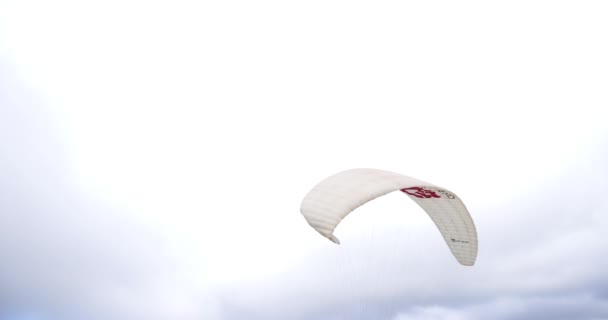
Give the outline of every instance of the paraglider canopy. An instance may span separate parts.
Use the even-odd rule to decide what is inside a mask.
[[[392,172],[374,169],[354,169],[344,171],[329,177],[318,184],[306,195],[301,204],[301,212],[309,224],[318,232],[336,244],[340,243],[333,232],[341,220],[358,207],[376,198],[391,192],[399,190],[415,201],[430,217],[436,225],[454,256],[462,265],[471,266],[475,263],[478,245],[476,229],[470,214],[461,200],[454,193],[444,188],[417,179]]]

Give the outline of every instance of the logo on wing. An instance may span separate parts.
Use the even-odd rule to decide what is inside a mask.
[[[469,241],[465,240],[461,240],[453,238],[449,239],[454,243],[467,243],[468,245]]]
[[[443,194],[448,198],[450,199],[454,199],[457,197],[454,194],[445,190],[438,189],[437,192]]]
[[[411,188],[407,188],[401,189],[401,191],[409,195],[414,196],[420,198],[441,198],[438,194],[431,190],[422,188],[423,187],[409,187]]]

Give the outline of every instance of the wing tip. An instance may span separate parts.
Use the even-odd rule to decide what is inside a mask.
[[[327,235],[327,238],[336,244],[338,244],[339,246],[340,242],[339,239],[332,234],[331,233],[328,237]]]
[[[474,266],[476,261],[476,259],[470,260],[463,260],[457,259],[460,264],[464,266]]]

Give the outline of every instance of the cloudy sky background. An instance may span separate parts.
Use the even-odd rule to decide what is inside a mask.
[[[118,1],[0,1],[0,320],[159,319],[386,319],[390,320],[481,319],[608,319],[608,115],[608,6],[605,2],[529,1],[502,3],[450,2],[275,1]],[[344,220],[336,232],[342,243],[339,247],[314,232],[299,213],[300,200],[318,181],[336,172],[357,167],[371,167],[399,172],[449,188],[465,201],[476,223],[481,246],[475,267],[463,267],[455,261],[430,219],[413,202],[396,192],[369,203]]]

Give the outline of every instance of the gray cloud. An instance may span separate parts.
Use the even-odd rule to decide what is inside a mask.
[[[529,319],[604,319],[608,311],[608,301],[596,298],[589,295],[577,295],[535,297],[503,297],[477,304],[471,304],[453,308],[434,305],[413,308],[396,316],[393,320],[459,320],[469,319],[473,320],[482,319],[508,319],[512,320]]]

